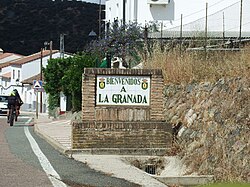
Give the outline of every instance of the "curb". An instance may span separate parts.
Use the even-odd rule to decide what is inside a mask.
[[[55,140],[41,131],[36,123],[35,125],[34,123],[34,132],[40,137],[46,141],[53,147],[58,151],[63,154],[67,155],[72,152],[71,150],[63,146]]]
[[[187,176],[165,177],[161,177],[151,176],[154,178],[163,183],[167,185],[173,185],[190,186],[195,186],[208,184],[213,182],[214,180],[214,176],[212,175],[201,175],[197,176]]]
[[[64,146],[48,135],[43,131],[39,128],[39,123],[34,123],[34,131],[39,137],[43,139],[51,145],[51,146],[62,154],[71,158],[72,158],[73,154],[98,155],[127,155],[127,156],[132,154],[134,156],[142,156],[143,154],[149,156],[156,156],[155,153],[163,153],[167,151],[169,149],[157,149],[151,150],[151,155],[146,154],[144,153],[148,153],[149,149],[145,149],[139,150],[126,148],[126,149],[105,148],[99,149],[101,148],[89,149],[70,149]],[[168,186],[169,185],[193,186],[208,184],[213,182],[214,180],[214,176],[210,175],[192,176],[175,176],[167,177],[161,176],[163,177],[151,175],[149,174],[151,177]]]
[[[171,150],[167,148],[154,148],[156,149],[148,148],[86,148],[82,149],[73,149],[66,151],[72,154],[78,154],[97,155],[132,155],[139,156],[143,155],[154,156],[163,156]]]

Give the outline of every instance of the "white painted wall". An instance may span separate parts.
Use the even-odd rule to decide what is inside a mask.
[[[67,103],[67,99],[65,95],[64,95],[62,91],[60,94],[60,111],[65,112],[66,110]]]
[[[8,95],[10,94],[13,89],[17,89],[20,95],[20,96],[24,103],[21,109],[31,111],[35,111],[36,109],[36,95],[38,95],[38,108],[40,113],[40,93],[38,93],[34,92],[33,85],[26,85],[22,86],[21,81],[36,75],[40,73],[40,58],[29,62],[22,65],[13,65],[2,68],[2,70],[1,74],[8,73],[6,72],[11,72],[11,77],[10,81],[8,81],[0,80],[1,84],[2,85],[0,90],[1,94]],[[43,105],[43,112],[46,112],[47,110],[48,105],[47,100],[48,102],[48,97],[46,93],[44,93],[46,92],[42,93]],[[49,55],[43,57],[42,62],[43,67],[46,67],[47,63],[48,63]],[[53,54],[52,53],[52,58],[58,58],[60,57],[60,53],[58,52]],[[19,78],[20,83],[18,86],[16,83],[16,79]],[[65,54],[64,55],[65,59],[71,55]],[[18,71],[20,71],[20,76],[18,76]],[[15,72],[15,76],[13,76],[14,71]],[[7,86],[5,86],[5,82],[7,83]]]
[[[37,110],[36,109],[36,96],[38,93],[38,109],[40,112],[40,92],[36,93],[33,88],[33,85],[25,85],[25,87],[21,94],[20,94],[25,104],[24,103],[23,109],[33,111]],[[22,65],[22,80],[24,80],[40,73],[40,63],[41,59],[38,59]],[[43,107],[43,112],[47,112],[48,102],[48,95],[44,92],[42,93]],[[42,63],[43,67],[46,67],[48,63],[49,57],[50,56],[44,56],[42,60]],[[60,52],[58,52],[51,55],[53,59],[57,58],[60,58]],[[65,59],[66,58],[70,56],[68,54],[64,54]]]
[[[28,63],[23,64],[22,67],[22,80],[24,80],[33,76],[40,73],[40,63],[41,59],[39,59],[41,58],[37,59]],[[48,61],[50,57],[49,56],[45,56],[44,58],[43,56],[42,63],[43,67],[46,67]],[[52,54],[52,58],[58,58],[60,57],[60,53],[59,52],[57,53]],[[66,54],[65,58],[67,56]]]
[[[1,94],[8,95],[11,91],[13,89],[9,89],[11,88],[11,85],[16,85],[15,81],[13,81],[13,77],[11,75],[11,79],[8,79],[1,77]],[[13,71],[13,67],[9,66],[7,66],[3,68],[2,69],[1,75],[6,73],[11,72]]]
[[[0,74],[6,74],[4,73],[10,72],[11,68],[10,66],[5,66],[7,67],[2,68],[2,73]]]
[[[224,13],[224,18],[225,30],[232,31],[239,31],[240,19],[240,0],[188,0],[190,1],[182,0],[170,0],[170,3],[167,5],[154,5],[150,6],[147,2],[147,0],[126,0],[126,22],[132,21],[136,21],[143,26],[147,23],[154,22],[163,22],[164,29],[174,28],[181,25],[181,14],[183,14],[183,25],[197,21],[189,26],[190,28],[185,27],[185,29],[190,30],[204,30],[205,20],[195,21],[205,17],[206,3],[207,1],[208,5],[208,13],[209,17],[208,22],[208,30],[213,31],[223,31],[223,11]],[[122,6],[123,4],[123,0],[106,0],[106,21],[111,21],[118,17],[118,20],[122,20],[123,16],[123,10]],[[250,6],[250,0],[244,0],[243,3],[243,20],[242,31],[249,32],[250,30],[250,11],[248,10]],[[175,28],[178,30],[181,28]]]

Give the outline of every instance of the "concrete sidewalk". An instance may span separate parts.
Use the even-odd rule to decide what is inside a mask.
[[[71,130],[70,119],[60,118],[62,119],[56,119],[48,118],[48,114],[39,114],[38,120],[34,118],[34,132],[44,139],[50,144],[57,150],[65,155],[73,158],[78,161],[85,163],[93,169],[103,172],[118,178],[122,178],[128,181],[139,184],[143,186],[158,187],[166,187],[166,185],[153,178],[152,176],[137,168],[124,161],[125,157],[129,157],[122,155],[94,155],[90,153],[88,154],[78,152],[76,153],[71,151]]]
[[[165,161],[164,169],[160,175],[151,175],[145,172],[130,164],[128,160],[147,160],[152,158],[156,158],[156,156],[147,156],[139,155],[141,156],[129,155],[107,155],[109,154],[102,155],[98,154],[94,154],[90,151],[83,151],[85,152],[78,151],[76,152],[71,150],[71,133],[72,131],[70,123],[72,121],[70,120],[71,116],[62,116],[57,119],[48,118],[48,114],[39,114],[38,120],[34,118],[34,129],[36,134],[37,134],[51,144],[55,149],[69,157],[73,158],[78,161],[82,162],[86,164],[93,169],[103,172],[118,178],[122,178],[126,180],[140,185],[146,187],[166,187],[166,184],[177,184],[182,185],[189,184],[190,186],[195,185],[207,184],[213,181],[213,176],[185,176],[186,168],[178,158],[179,157],[174,157],[164,156],[162,157]]]
[[[44,139],[51,144],[54,148],[63,153],[68,153],[71,149],[71,132],[70,119],[56,119],[50,118],[49,119],[48,114],[39,114],[38,119],[33,120],[35,121],[34,129],[35,133],[42,137]]]

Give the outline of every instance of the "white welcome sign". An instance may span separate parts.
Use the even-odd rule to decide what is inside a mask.
[[[128,76],[108,75],[97,75],[96,94],[96,105],[116,105],[149,106],[150,104],[150,76]]]

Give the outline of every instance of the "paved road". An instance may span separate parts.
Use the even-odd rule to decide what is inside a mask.
[[[102,173],[89,168],[86,164],[74,160],[63,155],[58,152],[46,142],[35,134],[34,134],[32,126],[28,126],[30,118],[29,116],[20,116],[19,120],[13,127],[9,127],[6,122],[6,118],[0,117],[0,171],[2,172],[0,176],[0,186],[16,187],[20,186],[21,187],[53,187],[53,185],[57,187],[62,186],[82,187],[86,186],[93,187],[135,187],[140,186],[122,179],[114,178]]]
[[[6,120],[1,117],[0,122],[0,172],[1,170],[0,179],[0,186],[16,187],[19,186],[34,187],[34,183],[38,187],[52,187],[52,185],[46,174],[43,171],[39,164],[36,164],[36,168],[30,164],[26,163],[21,159],[16,156],[12,151],[16,151],[16,145],[17,146],[22,146],[18,148],[19,155],[25,152],[26,156],[22,157],[30,157],[32,154],[31,149],[28,150],[27,146],[25,146],[25,141],[24,133],[20,133],[23,128],[11,128],[7,126]],[[15,146],[12,144],[16,141]],[[33,157],[32,159],[34,159],[34,155]]]

